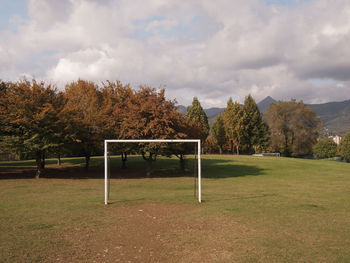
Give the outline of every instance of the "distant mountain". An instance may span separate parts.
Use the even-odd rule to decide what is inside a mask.
[[[342,135],[350,130],[350,100],[339,102],[332,102],[321,104],[306,104],[315,110],[316,114],[320,116],[324,128],[328,129],[328,131],[335,134]],[[204,110],[209,120],[210,125],[213,123],[217,115],[225,110],[225,108],[221,108],[213,107],[214,108],[204,109]],[[261,101],[257,104],[261,112],[264,113],[266,112],[271,103],[279,102],[268,95],[266,98]],[[177,106],[181,113],[187,113],[187,108],[182,105]]]
[[[332,102],[321,104],[307,104],[309,107],[314,109],[316,113],[320,118],[323,124],[323,127],[327,129],[332,133],[341,135],[345,133],[350,130],[350,100],[339,102]],[[278,102],[269,96],[257,104],[261,112],[265,113],[267,109],[271,103]]]
[[[261,101],[257,104],[258,107],[261,112],[266,112],[270,104],[273,103],[278,102],[272,98],[273,97],[267,96],[266,98]]]
[[[224,111],[225,108],[220,108],[212,107],[214,108],[204,109],[204,111],[206,114],[208,118],[214,117],[218,114]]]
[[[225,108],[221,108],[213,107],[214,108],[204,109],[204,111],[208,118],[209,124],[212,125],[216,117],[219,113],[223,112]],[[181,113],[187,113],[187,107],[186,107],[182,105],[177,105],[178,111]]]
[[[204,111],[206,114],[208,118],[214,117],[218,114],[222,112],[225,108],[220,108],[214,107],[212,108],[204,109]],[[187,113],[187,107],[186,107],[182,105],[178,105],[177,107],[180,113]]]
[[[185,106],[181,105],[177,105],[178,111],[181,113],[187,113],[187,108]]]
[[[320,118],[323,123],[324,128],[326,128],[331,132],[337,134],[342,135],[349,131],[350,131],[350,100],[339,102],[332,102],[321,104],[309,104],[307,105],[314,109],[316,113],[320,116]]]

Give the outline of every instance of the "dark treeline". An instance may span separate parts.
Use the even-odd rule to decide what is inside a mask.
[[[242,106],[230,99],[224,112],[217,117],[210,129],[208,120],[197,98],[193,99],[192,106],[188,108],[187,114],[180,114],[176,107],[176,101],[166,99],[164,89],[158,90],[144,85],[134,89],[119,82],[106,82],[99,85],[91,81],[80,80],[67,84],[64,91],[59,91],[53,86],[42,81],[21,80],[17,82],[0,82],[0,133],[1,153],[14,154],[20,159],[35,158],[37,166],[37,178],[45,171],[45,158],[56,156],[59,164],[62,156],[84,156],[86,161],[86,169],[88,169],[91,156],[103,154],[103,139],[202,139],[204,152],[250,153],[267,151],[280,152],[287,156],[302,156],[312,153],[312,147],[317,141],[320,122],[314,111],[301,102],[291,101],[272,104],[265,117],[261,114],[253,98],[249,95]],[[126,167],[127,156],[131,153],[139,153],[147,163],[147,175],[150,175],[152,164],[159,155],[169,156],[174,155],[180,159],[180,168],[184,170],[185,155],[194,152],[193,145],[184,144],[115,144],[109,152],[122,155],[122,166]]]

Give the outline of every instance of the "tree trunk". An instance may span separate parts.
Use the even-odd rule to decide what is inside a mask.
[[[289,157],[288,156],[290,155],[290,152],[288,144],[288,138],[286,134],[284,134],[285,142],[285,147],[284,152],[285,156]]]
[[[45,155],[45,151],[43,151],[42,156],[42,165],[43,169],[45,169],[46,161]]]
[[[238,156],[239,154],[239,144],[237,144],[236,147],[236,152]]]
[[[151,177],[152,169],[152,164],[154,160],[153,159],[153,153],[149,153],[149,157],[148,158],[146,157],[144,152],[142,152],[142,156],[144,160],[145,160],[147,164],[146,173],[146,177]]]
[[[61,163],[61,158],[60,154],[58,154],[57,159],[57,165],[59,165],[60,167]]]
[[[89,168],[90,159],[90,155],[88,154],[86,155],[85,156],[85,160],[86,164],[85,165],[85,169],[88,170]]]
[[[147,161],[146,175],[147,177],[151,177],[152,169],[152,162],[153,162],[152,158],[149,158]]]
[[[231,151],[233,155],[234,153],[234,151],[233,140],[230,140],[231,147]]]
[[[223,152],[222,147],[223,146],[219,146],[219,152],[221,156]]]
[[[40,151],[36,153],[36,159],[37,171],[35,177],[37,179],[39,179],[42,174],[44,173],[45,165],[45,155],[41,152]]]
[[[180,162],[180,169],[183,175],[187,174],[186,173],[185,168],[185,161],[184,156],[182,153],[179,158]]]
[[[122,165],[122,169],[126,169],[127,168],[126,165],[127,157],[127,153],[126,152],[121,154]]]

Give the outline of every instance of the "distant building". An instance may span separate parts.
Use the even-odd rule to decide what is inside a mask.
[[[342,137],[337,135],[333,136],[329,136],[329,138],[333,139],[333,140],[338,146],[340,144]]]

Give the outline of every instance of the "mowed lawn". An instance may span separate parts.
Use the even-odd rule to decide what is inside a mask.
[[[202,164],[203,179],[202,192],[203,203],[199,204],[194,197],[194,159],[188,159],[186,175],[180,175],[178,159],[159,158],[154,166],[153,178],[145,178],[145,162],[139,157],[129,157],[127,170],[120,170],[120,159],[112,158],[110,197],[111,204],[104,206],[103,157],[92,158],[92,168],[88,173],[79,168],[84,160],[80,158],[64,159],[63,168],[58,168],[53,159],[48,161],[49,175],[38,180],[31,178],[34,174],[32,161],[20,162],[0,162],[0,262],[350,262],[350,164],[331,161],[321,161],[286,158],[208,155],[203,157]],[[27,172],[19,173],[28,168]]]

